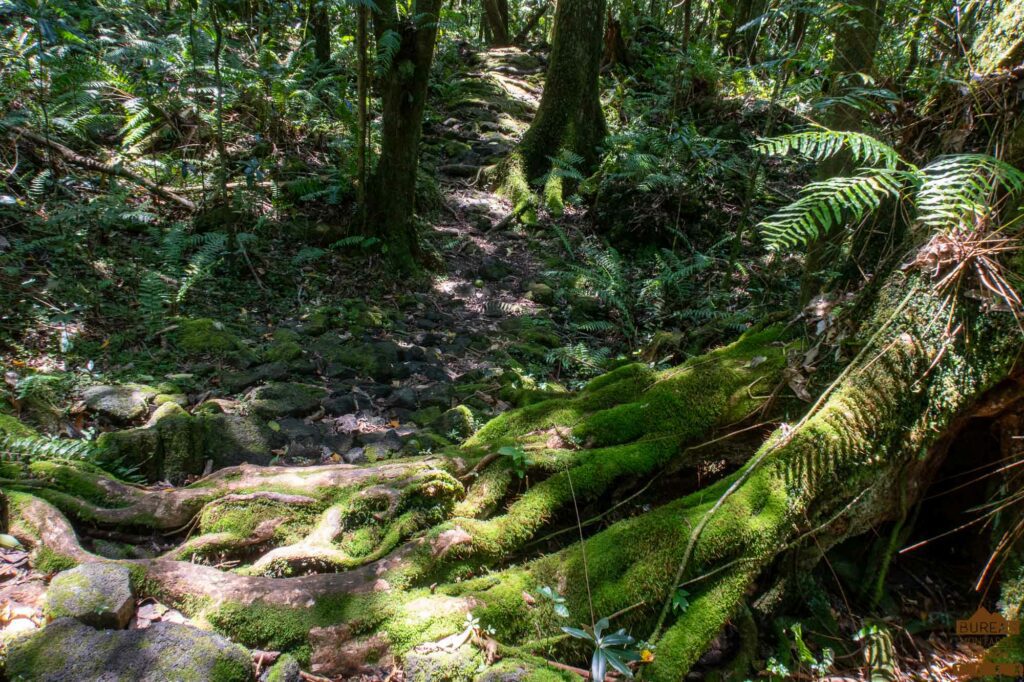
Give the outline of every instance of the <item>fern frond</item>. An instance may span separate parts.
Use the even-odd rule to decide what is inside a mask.
[[[1024,172],[1005,162],[988,155],[980,154],[961,154],[937,159],[925,167],[920,174],[922,180],[916,199],[920,219],[924,224],[935,227],[956,225],[987,213],[1000,190],[1013,194],[1024,193]]]
[[[888,169],[896,169],[903,160],[895,149],[867,134],[849,131],[838,131],[825,128],[818,128],[811,130],[765,139],[754,147],[755,151],[763,154],[781,156],[794,152],[818,161],[834,156],[844,150],[850,153],[854,162],[859,164],[878,165]]]
[[[907,174],[889,169],[864,169],[858,176],[832,178],[824,181],[811,183],[804,188],[802,197],[761,222],[758,227],[763,230],[770,248],[777,249],[805,245],[814,239],[829,232],[833,226],[859,221],[879,207],[886,196],[899,197]]]

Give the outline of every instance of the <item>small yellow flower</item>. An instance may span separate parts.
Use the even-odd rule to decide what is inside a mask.
[[[654,654],[650,649],[645,649],[641,651],[640,657],[640,661],[645,664],[653,663],[654,658]]]

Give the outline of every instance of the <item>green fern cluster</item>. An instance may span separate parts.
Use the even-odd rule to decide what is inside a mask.
[[[992,211],[1001,193],[1018,194],[1024,192],[1024,172],[992,156],[980,154],[963,154],[941,157],[922,167],[918,167],[902,158],[893,148],[865,134],[816,128],[803,132],[764,140],[755,148],[764,154],[780,155],[795,152],[819,161],[844,153],[855,163],[868,164],[851,176],[840,176],[808,184],[802,191],[801,197],[761,222],[760,226],[770,247],[774,249],[790,248],[804,245],[838,227],[858,224],[878,209],[886,198],[908,199],[919,223],[934,229],[972,225]]]

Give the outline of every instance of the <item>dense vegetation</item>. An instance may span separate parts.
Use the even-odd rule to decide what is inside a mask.
[[[632,3],[626,0],[315,0],[11,1],[0,4],[0,352],[0,679],[82,679],[455,680],[923,678],[951,680],[983,665],[1024,663],[1020,636],[954,643],[952,623],[980,606],[1015,620],[1024,598],[1020,476],[1024,157],[1024,4],[1018,0],[747,0]]]

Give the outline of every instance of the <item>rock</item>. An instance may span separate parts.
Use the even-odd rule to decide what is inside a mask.
[[[416,391],[409,387],[403,387],[394,390],[385,401],[386,406],[398,407],[408,409],[416,409],[418,405]]]
[[[255,673],[247,651],[220,635],[178,623],[160,622],[144,629],[122,630],[95,630],[72,618],[60,618],[36,633],[13,640],[7,648],[7,674],[11,680],[30,680],[40,682],[68,682],[80,680],[111,682],[118,680],[132,680],[136,682],[165,682],[169,680],[215,680],[219,682],[249,682]]]
[[[438,383],[422,389],[417,392],[418,403],[422,407],[426,407],[435,406],[444,409],[451,407],[453,392],[450,384],[446,383]]]
[[[189,355],[223,355],[244,350],[240,340],[220,322],[207,318],[184,320],[179,322],[174,339],[174,344],[177,349]]]
[[[158,407],[150,417],[145,426],[153,426],[163,419],[176,416],[184,416],[188,414],[183,407],[177,403],[173,402],[165,402]]]
[[[279,382],[263,385],[254,390],[247,400],[248,407],[253,413],[266,418],[271,418],[279,416],[306,416],[317,410],[326,392],[323,388],[316,386],[291,382]]]
[[[297,660],[289,654],[283,654],[260,678],[260,682],[301,682],[301,669]]]
[[[372,343],[355,341],[343,342],[327,337],[321,337],[312,345],[312,352],[324,360],[328,366],[336,365],[353,369],[359,374],[369,376],[378,381],[389,380],[392,376],[394,367],[398,360],[398,345],[391,341],[383,341]]]
[[[263,357],[268,361],[273,362],[288,362],[301,358],[303,353],[302,348],[296,341],[286,341],[276,343],[266,350]]]
[[[436,428],[442,435],[455,440],[464,440],[475,432],[475,420],[472,411],[464,405],[460,405],[445,411],[437,421]]]
[[[244,463],[267,464],[272,457],[271,450],[277,446],[278,437],[260,421],[244,415],[214,413],[208,410],[197,410],[197,415],[179,414],[166,416],[150,426],[102,433],[96,442],[102,449],[101,461],[120,461],[128,465],[137,465],[149,481],[168,480],[178,484],[188,476],[201,473],[208,459],[212,459],[216,468]]]
[[[153,400],[154,405],[159,406],[168,403],[175,403],[182,407],[187,407],[189,403],[188,396],[182,393],[159,393]]]
[[[423,682],[469,682],[474,679],[478,670],[483,666],[483,655],[470,645],[466,644],[453,651],[448,650],[436,651],[411,651],[405,657],[404,664],[405,679]]]
[[[555,293],[553,289],[547,284],[540,282],[532,282],[527,285],[526,292],[526,298],[541,304],[550,305],[554,303]]]
[[[354,447],[342,455],[344,461],[349,464],[358,464],[365,463],[367,459],[364,448],[360,447]]]
[[[391,670],[394,661],[386,639],[380,635],[374,635],[368,638],[354,638],[348,625],[337,625],[328,627],[313,627],[308,634],[312,651],[310,661],[312,672],[317,675],[346,679],[365,674],[372,675],[380,670]]]
[[[288,365],[283,362],[273,362],[257,366],[253,369],[225,374],[221,377],[221,386],[230,393],[238,393],[262,381],[277,381],[286,378],[289,373]]]
[[[494,281],[501,280],[510,273],[509,267],[503,260],[489,256],[484,258],[477,270],[478,277],[486,281]]]
[[[144,416],[148,413],[150,400],[159,393],[156,389],[139,384],[124,384],[126,385],[110,386],[105,385],[88,387],[83,393],[83,400],[89,410],[119,424],[126,424],[137,420]]]
[[[131,586],[131,576],[127,567],[111,563],[88,563],[60,573],[51,580],[45,603],[45,611],[50,618],[72,617],[96,628],[122,629],[128,625],[134,612],[135,602]]]
[[[323,406],[327,414],[332,415],[341,415],[354,413],[363,410],[368,409],[373,405],[367,396],[352,392],[347,392],[331,396],[322,402]]]

